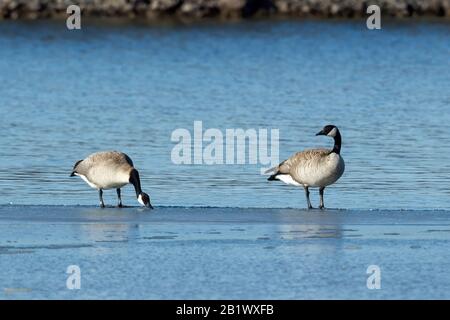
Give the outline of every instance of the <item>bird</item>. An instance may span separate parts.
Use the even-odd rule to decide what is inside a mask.
[[[118,207],[123,207],[121,197],[121,188],[129,183],[134,186],[138,202],[144,206],[154,209],[150,202],[150,198],[148,194],[142,191],[140,181],[139,172],[135,169],[131,158],[123,152],[115,151],[102,151],[91,154],[83,160],[76,161],[70,176],[78,176],[86,182],[90,187],[99,190],[100,207],[104,208],[105,206],[103,199],[103,190],[116,188],[118,199]]]
[[[334,139],[334,145],[332,149],[311,149],[296,153],[286,160],[282,162],[277,166],[266,171],[266,173],[273,173],[268,179],[269,181],[278,180],[290,185],[299,186],[303,187],[305,192],[308,209],[313,209],[312,204],[311,206],[309,187],[319,187],[320,199],[319,209],[324,209],[324,188],[335,183],[343,174],[345,170],[345,163],[340,153],[341,151],[342,139],[339,129],[334,125],[327,125],[315,136],[325,135]]]

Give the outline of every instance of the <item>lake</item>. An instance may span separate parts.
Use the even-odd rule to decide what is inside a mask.
[[[331,147],[331,139],[314,136],[325,124],[334,123],[340,128],[343,138],[342,155],[346,162],[346,171],[338,183],[325,191],[325,205],[332,208],[361,209],[450,209],[450,137],[448,124],[450,120],[450,24],[432,21],[384,22],[381,30],[367,30],[364,21],[262,21],[216,24],[146,26],[141,24],[112,25],[84,24],[81,31],[67,31],[64,22],[0,22],[0,191],[0,204],[45,205],[97,205],[98,194],[79,179],[69,177],[73,164],[94,151],[116,149],[128,153],[141,173],[143,189],[149,193],[155,206],[181,206],[305,208],[304,190],[269,181],[260,172],[261,164],[179,165],[172,162],[171,153],[176,143],[170,140],[173,131],[184,128],[193,133],[194,121],[202,121],[203,129],[215,128],[222,132],[230,128],[279,130],[279,161],[304,148]],[[124,204],[137,205],[132,188],[128,186],[123,192]],[[104,197],[107,204],[116,204],[115,191],[106,191]],[[318,191],[312,190],[312,203],[318,205]]]

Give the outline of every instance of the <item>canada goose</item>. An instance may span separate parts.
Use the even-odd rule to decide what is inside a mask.
[[[121,192],[120,188],[129,183],[133,184],[138,202],[145,206],[152,208],[148,194],[144,193],[141,188],[140,180],[138,171],[134,168],[132,160],[124,153],[116,151],[105,151],[91,154],[83,160],[76,161],[70,176],[79,176],[92,188],[99,190],[100,203],[101,207],[105,207],[103,200],[103,190],[116,188],[118,199],[118,207],[122,207]]]
[[[333,149],[314,149],[302,151],[295,154],[275,167],[265,172],[268,173],[274,172],[268,179],[269,181],[276,180],[280,180],[287,184],[298,186],[303,186],[306,196],[308,209],[312,209],[310,198],[309,187],[319,187],[320,197],[320,209],[324,209],[324,202],[323,197],[325,187],[334,183],[341,177],[345,169],[345,164],[343,159],[340,154],[342,138],[337,127],[333,125],[328,125],[315,135],[325,135],[334,138],[334,145]]]

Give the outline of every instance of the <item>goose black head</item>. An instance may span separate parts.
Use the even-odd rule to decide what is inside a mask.
[[[338,133],[338,129],[336,126],[332,125],[326,125],[321,131],[316,134],[316,136],[323,135],[324,135],[335,138]]]
[[[153,209],[153,207],[150,202],[150,199],[149,195],[144,192],[141,192],[138,197],[138,202],[142,204],[142,205],[150,208]]]
[[[73,167],[72,173],[71,173],[70,177],[72,177],[76,175],[77,174],[76,170],[77,166],[84,160],[78,160]]]

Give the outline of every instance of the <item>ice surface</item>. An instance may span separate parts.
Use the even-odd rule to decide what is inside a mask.
[[[47,206],[0,206],[0,299],[91,299],[304,299],[313,299],[450,298],[450,279],[448,272],[450,265],[450,211],[392,211],[324,210],[212,208],[158,208],[152,211],[135,207],[123,209],[111,208]],[[378,265],[381,270],[381,290],[369,290],[366,285],[367,277],[366,270],[369,265]],[[81,270],[81,290],[69,290],[66,286],[68,265],[78,265]]]

